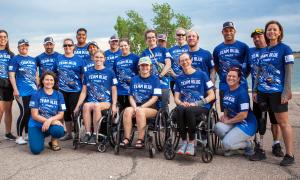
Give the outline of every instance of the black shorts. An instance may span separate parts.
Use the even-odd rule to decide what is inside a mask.
[[[117,100],[120,105],[120,111],[123,111],[125,108],[130,106],[129,97],[129,95],[118,95],[118,96]]]
[[[224,96],[224,91],[223,90],[219,90],[219,93],[220,105],[221,112],[224,112],[223,100]]]
[[[0,101],[13,101],[14,98],[13,93],[13,89],[11,88],[0,88]]]
[[[253,102],[253,112],[258,122],[261,117],[262,119],[262,113],[263,113],[259,107],[258,103]],[[278,124],[274,114],[274,112],[272,112],[269,108],[268,113],[271,124]]]
[[[288,112],[288,103],[282,104],[281,103],[281,92],[269,93],[265,93],[258,91],[257,98],[258,103],[263,102],[267,103],[268,107],[272,109],[270,110],[273,111],[275,113]]]

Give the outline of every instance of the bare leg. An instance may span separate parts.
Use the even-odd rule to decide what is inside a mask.
[[[7,101],[9,102],[5,102],[4,105],[5,117],[4,115],[5,125],[6,133],[11,133],[12,121],[12,101]]]
[[[157,110],[156,109],[148,108],[138,108],[138,110],[136,112],[136,117],[138,133],[138,139],[144,139],[145,134],[146,120],[147,118],[151,118],[156,116],[157,112]]]
[[[127,107],[124,111],[123,118],[124,134],[124,138],[126,138],[130,139],[131,132],[132,128],[132,119],[134,112],[134,108],[130,107]]]
[[[293,156],[293,135],[292,128],[288,121],[288,112],[284,112],[280,113],[275,113],[275,115],[276,119],[279,124],[282,134],[285,145],[286,150],[286,154]]]
[[[91,103],[85,103],[83,107],[83,119],[86,132],[91,132],[91,113],[93,109],[93,104]]]

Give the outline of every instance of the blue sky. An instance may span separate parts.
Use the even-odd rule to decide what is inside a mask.
[[[200,46],[211,51],[218,44],[223,40],[221,33],[221,29],[222,23],[229,20],[234,22],[237,30],[237,39],[246,42],[249,46],[253,46],[250,36],[251,31],[257,27],[264,27],[265,23],[270,20],[278,20],[284,27],[284,42],[291,46],[294,51],[300,51],[300,0],[253,0],[249,1],[231,0],[224,1],[218,0],[202,1],[204,0],[192,1],[188,0],[158,1],[153,1],[149,0],[145,1],[137,0],[118,1],[88,0],[82,1],[60,0],[42,1],[38,0],[12,1],[1,2],[0,28],[8,31],[12,49],[16,52],[16,44],[19,39],[24,38],[28,39],[31,43],[30,51],[32,55],[37,55],[43,51],[42,44],[44,37],[49,35],[53,36],[56,42],[56,51],[62,52],[61,44],[62,40],[67,37],[75,38],[75,30],[82,26],[88,30],[88,39],[97,41],[103,50],[107,48],[107,38],[115,32],[114,27],[117,16],[125,16],[126,11],[131,10],[135,10],[142,15],[150,28],[152,27],[151,20],[154,15],[152,12],[152,4],[157,2],[161,3],[168,2],[175,12],[182,13],[191,17],[195,30],[199,32],[200,36]]]

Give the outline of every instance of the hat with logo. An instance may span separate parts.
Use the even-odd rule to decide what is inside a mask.
[[[264,34],[264,30],[260,28],[256,28],[251,34],[251,38],[255,35],[259,34],[257,35],[261,34]]]
[[[22,39],[18,41],[18,46],[25,45],[23,44],[28,45],[29,45],[29,41],[25,39]]]
[[[158,38],[156,39],[160,40],[167,41],[167,35],[165,34],[158,34]]]
[[[46,37],[44,40],[44,44],[51,43],[51,44],[55,44],[53,38],[51,37]]]
[[[115,34],[111,36],[109,40],[110,41],[119,41],[119,39],[117,35]]]
[[[145,64],[151,65],[152,63],[151,59],[147,56],[143,57],[142,56],[139,60],[139,61],[138,65]]]
[[[87,47],[88,49],[90,45],[93,45],[97,47],[98,49],[99,47],[96,41],[92,41],[90,42],[89,42]]]
[[[227,28],[231,28],[235,29],[235,27],[233,23],[233,22],[228,21],[228,22],[223,23],[223,29]]]

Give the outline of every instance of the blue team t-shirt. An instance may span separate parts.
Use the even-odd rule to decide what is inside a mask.
[[[137,75],[136,76],[132,78],[132,80],[130,84],[130,95],[135,99],[136,103],[138,106],[143,104],[149,100],[152,96],[161,96],[161,90],[159,80],[160,79],[153,75],[151,75],[147,78],[142,78],[141,76]]]
[[[164,64],[165,66],[165,59],[168,58],[172,59],[172,58],[169,52],[166,48],[159,46],[154,47],[156,48],[150,49],[148,48],[143,51],[141,55],[141,57],[143,57],[147,56],[151,59],[152,63],[152,72],[155,76],[159,77],[159,73],[158,69],[160,69],[159,64],[160,63]],[[169,89],[169,78],[166,74],[163,78],[162,76],[160,83],[161,83],[161,89]]]
[[[171,68],[172,68],[174,72],[177,76],[183,73],[182,70],[181,66],[179,64],[179,56],[184,53],[189,51],[189,47],[188,44],[186,44],[182,46],[176,45],[170,48],[169,51],[172,58],[171,61],[172,61],[171,64]],[[173,76],[171,79],[172,80],[174,80]]]
[[[115,74],[112,70],[108,68],[105,68],[101,70],[92,69],[86,72],[85,71],[83,84],[87,86],[87,96],[86,101],[89,102],[111,102],[112,100],[112,86],[116,86],[118,82],[116,78]]]
[[[129,95],[130,85],[131,78],[138,74],[138,69],[137,69],[139,58],[140,57],[135,54],[132,53],[126,56],[122,56],[122,55],[117,58],[114,63],[114,71],[116,74],[118,82],[118,86],[117,87],[118,91],[118,95]]]
[[[84,72],[88,71],[92,69],[94,69],[95,62],[91,59],[85,59],[83,60]]]
[[[9,64],[11,60],[12,56],[10,54],[7,50],[0,50],[0,78],[7,79],[8,79]]]
[[[201,48],[200,48],[196,51],[189,51],[189,53],[191,57],[192,62],[192,66],[196,69],[202,70],[202,71],[206,73],[209,78],[210,76],[210,70],[214,68],[214,64],[212,56],[210,52]]]
[[[114,52],[110,51],[112,50],[107,50],[104,52],[105,58],[106,59],[105,62],[105,67],[107,67],[113,69],[114,63],[116,59],[120,56],[121,56],[122,53],[120,49],[118,51]]]
[[[60,56],[62,55],[57,52],[55,52],[51,54],[48,54],[44,52],[36,57],[36,61],[39,68],[39,76],[41,76],[44,72],[49,71],[55,72],[56,70],[56,61],[58,60],[58,56]]]
[[[174,91],[180,93],[180,100],[183,102],[195,103],[195,102],[199,101],[206,96],[208,90],[212,89],[213,88],[213,84],[208,77],[205,72],[204,72],[200,70],[196,70],[195,72],[191,74],[187,74],[183,73],[175,80],[175,84]],[[205,106],[208,110],[210,108],[210,104],[206,104]]]
[[[229,69],[234,66],[242,68],[242,72],[241,85],[247,89],[248,89],[245,70],[246,72],[246,61],[249,47],[246,44],[239,41],[236,41],[232,44],[228,44],[222,43],[220,44],[214,49],[213,54],[214,64],[219,67],[218,74],[220,81],[219,85],[219,89],[224,91],[224,90],[228,89],[228,86],[226,80],[227,74]]]
[[[86,59],[90,59],[90,55],[88,50],[87,47],[88,49],[88,44],[84,45],[86,46],[80,47],[76,45],[75,47],[74,54],[80,57],[82,60]]]
[[[273,47],[268,47],[266,51],[261,55],[260,60],[261,73],[258,79],[258,90],[265,93],[282,92],[284,87],[285,69],[285,65],[288,64],[293,64],[294,62],[294,57],[292,51],[290,47],[283,43],[280,43]]]
[[[240,86],[238,88],[232,91],[229,90],[225,91],[223,101],[224,111],[226,111],[229,118],[231,118],[235,117],[238,113],[248,111],[248,115],[246,119],[245,119],[241,122],[236,123],[235,126],[242,130],[246,135],[253,136],[256,132],[257,126],[257,122],[255,117],[251,109],[250,108],[250,101],[249,96],[247,91],[244,87]]]
[[[61,92],[54,90],[52,94],[50,95],[46,94],[44,90],[44,88],[40,88],[36,93],[31,96],[31,99],[28,107],[38,109],[38,114],[48,119],[49,118],[58,114],[58,112],[65,111],[66,111],[66,107],[65,103],[64,98]],[[31,117],[30,118],[28,127],[42,127],[43,123],[40,122],[35,120]]]
[[[25,56],[17,55],[13,57],[14,58],[10,61],[9,68],[9,72],[15,72],[16,76],[16,83],[20,96],[29,96],[33,94],[34,94],[37,89],[36,81],[37,69],[37,64],[35,58],[34,58],[30,56]]]
[[[60,55],[56,64],[58,75],[58,82],[60,90],[67,92],[77,92],[81,91],[82,87],[82,84],[81,77],[83,74],[83,60],[79,57],[75,55],[74,56],[69,58],[64,55],[61,56]]]
[[[249,71],[251,73],[252,85],[252,89],[253,91],[254,84],[259,67],[259,60],[262,53],[266,51],[266,48],[260,48],[252,47],[254,48],[250,48],[249,51],[247,61],[247,75]]]

